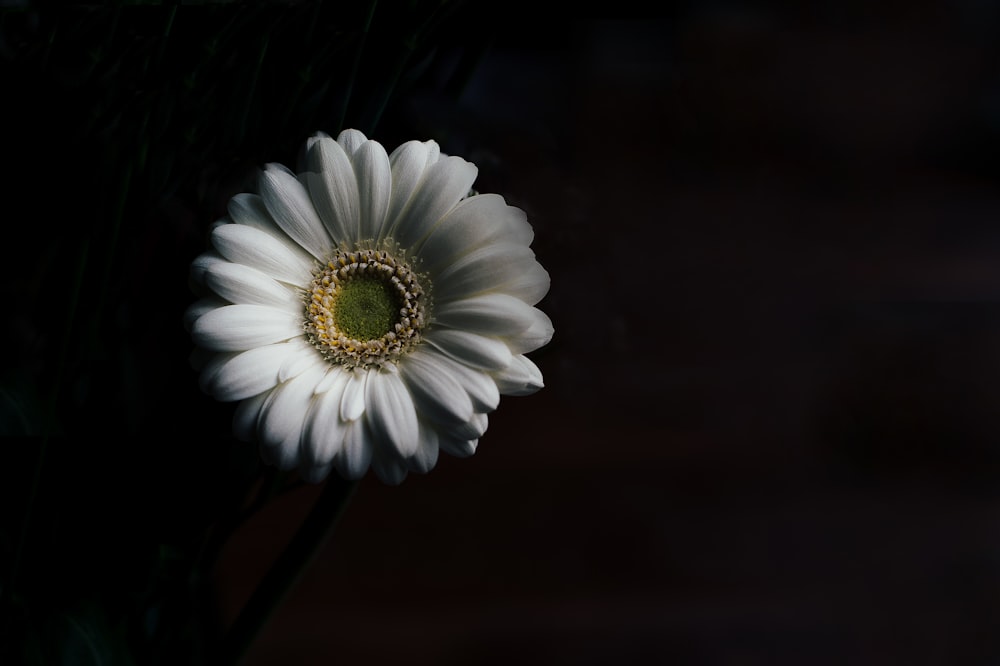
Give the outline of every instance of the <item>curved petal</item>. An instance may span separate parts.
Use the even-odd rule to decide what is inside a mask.
[[[261,409],[270,395],[271,391],[266,391],[240,402],[234,411],[233,420],[233,432],[235,437],[241,441],[249,442],[254,440],[256,432],[256,426],[259,419]]]
[[[221,263],[231,263],[216,251],[210,251],[200,255],[193,260],[189,270],[189,278],[192,285],[198,288],[205,288],[205,275],[208,269]]]
[[[379,455],[377,451],[372,459],[371,464],[373,470],[378,478],[387,485],[398,485],[406,478],[408,470],[406,466],[402,460],[393,455]]]
[[[391,153],[389,157],[391,167],[392,185],[391,199],[387,215],[387,221],[390,228],[403,210],[422,179],[428,164],[430,149],[427,143],[414,140],[402,144]]]
[[[438,432],[426,422],[421,422],[417,450],[407,461],[408,470],[423,474],[429,472],[436,464],[439,455]]]
[[[375,141],[368,141],[358,147],[353,157],[354,166],[358,182],[359,198],[360,202],[359,239],[379,239],[384,233],[385,220],[390,200],[392,185],[392,177],[389,159],[382,145]]]
[[[457,439],[449,435],[441,435],[439,438],[439,448],[452,456],[460,458],[464,458],[472,456],[475,452],[478,444],[478,440],[463,440]]]
[[[276,386],[279,382],[279,370],[288,358],[310,352],[311,348],[303,342],[298,340],[255,348],[236,355],[223,365],[210,372],[206,369],[202,375],[205,390],[221,401],[230,401],[246,399]]]
[[[390,227],[392,235],[402,248],[411,248],[423,239],[434,227],[469,191],[478,173],[478,169],[472,164],[458,157],[448,157],[440,160],[427,168],[422,180],[406,205]]]
[[[233,303],[266,305],[291,312],[304,313],[305,307],[300,297],[278,282],[264,273],[252,267],[227,261],[207,266],[204,278],[206,286],[222,298]]]
[[[505,368],[511,361],[511,353],[507,345],[499,340],[464,331],[444,329],[436,329],[429,333],[426,338],[427,343],[435,347],[448,356],[473,368],[485,370],[499,370]]]
[[[365,384],[367,381],[369,372],[362,370],[356,370],[351,373],[345,389],[341,404],[341,418],[345,421],[354,421],[360,418],[366,409],[365,400]]]
[[[372,432],[379,442],[391,445],[400,457],[405,458],[415,453],[418,445],[418,423],[412,398],[395,365],[387,365],[383,369],[369,371],[365,392],[366,411],[365,417]]]
[[[207,312],[193,323],[191,334],[195,344],[214,351],[242,351],[294,338],[302,335],[301,318],[290,313],[259,305],[235,304],[226,306]]]
[[[454,438],[460,440],[477,440],[486,432],[488,425],[488,415],[481,413],[476,413],[469,421],[449,428],[448,433]]]
[[[349,423],[345,427],[345,436],[342,448],[339,453],[335,456],[334,463],[341,476],[349,480],[359,479],[368,471],[373,455],[373,449],[367,433],[364,421],[360,419]]]
[[[303,253],[303,248],[286,234],[275,222],[269,213],[262,197],[256,194],[248,193],[241,193],[234,196],[229,202],[227,210],[230,217],[234,223],[245,225],[264,231],[296,253]]]
[[[554,333],[554,328],[549,317],[539,309],[532,307],[531,312],[533,320],[531,326],[526,330],[518,334],[504,338],[513,354],[524,354],[543,347],[550,342]]]
[[[265,206],[278,226],[304,249],[318,259],[322,259],[330,249],[332,242],[310,198],[309,192],[295,176],[273,164],[268,164],[259,176],[259,189]]]
[[[186,330],[190,333],[195,321],[208,312],[230,304],[226,301],[220,299],[214,296],[200,299],[190,305],[185,311],[183,315],[182,322]]]
[[[257,428],[262,454],[266,461],[284,470],[294,469],[300,462],[300,442],[307,415],[310,409],[315,385],[322,378],[323,370],[319,367],[315,367],[291,379],[273,390],[261,410]]]
[[[501,395],[525,396],[536,392],[544,386],[543,376],[539,368],[529,359],[522,355],[515,355],[507,368],[493,375]]]
[[[500,397],[496,384],[490,376],[478,370],[473,369],[452,359],[431,347],[425,346],[413,351],[407,358],[407,363],[411,363],[416,359],[426,358],[429,363],[442,368],[461,385],[471,400],[476,411],[487,412],[495,410],[499,403]]]
[[[349,157],[340,144],[329,138],[318,138],[309,151],[308,162],[310,171],[304,174],[311,199],[322,221],[335,244],[345,242],[358,240],[359,200],[358,183]]]
[[[330,389],[315,396],[307,418],[302,440],[302,452],[306,463],[313,467],[329,466],[343,447],[347,424],[340,419],[340,402],[348,377],[347,373],[341,372]]]
[[[369,139],[361,131],[354,129],[345,129],[337,136],[337,142],[343,149],[348,156],[353,156],[357,149]]]
[[[401,373],[417,404],[421,415],[439,423],[460,423],[469,420],[474,412],[474,407],[467,391],[451,373],[446,365],[434,362],[436,356],[424,354],[410,354],[400,363]]]
[[[435,299],[440,302],[465,298],[492,292],[501,292],[518,298],[533,306],[548,292],[550,281],[548,274],[536,260],[532,251],[525,246],[503,243],[481,248],[465,256],[436,275],[430,275],[435,291]]]
[[[524,212],[520,209],[506,204],[501,196],[494,194],[480,194],[460,201],[450,213],[442,219],[416,251],[422,259],[425,270],[437,271],[472,251],[492,243],[509,243],[528,247],[533,239],[533,231]]]
[[[303,286],[309,283],[314,262],[310,255],[303,250],[293,251],[287,245],[268,233],[257,228],[240,224],[227,224],[216,228],[211,235],[212,244],[220,254],[231,261],[253,267],[278,280],[299,286]]]
[[[528,330],[536,320],[536,309],[517,298],[504,294],[492,293],[466,299],[442,303],[434,308],[432,322],[448,328],[501,337],[516,336]]]

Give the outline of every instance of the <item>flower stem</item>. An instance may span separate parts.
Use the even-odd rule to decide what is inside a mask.
[[[262,580],[229,630],[221,645],[219,664],[235,665],[241,661],[253,640],[287,594],[292,588],[330,535],[357,488],[358,482],[344,480],[334,474],[330,476],[320,496],[299,530]]]

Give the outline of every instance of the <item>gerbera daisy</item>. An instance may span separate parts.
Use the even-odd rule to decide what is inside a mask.
[[[385,483],[401,483],[408,471],[429,472],[441,451],[457,456],[472,455],[501,394],[526,396],[544,385],[538,367],[524,355],[546,344],[554,333],[550,319],[534,305],[549,291],[549,277],[529,247],[534,235],[523,211],[506,204],[501,196],[471,191],[478,168],[459,157],[442,155],[435,141],[409,141],[390,153],[357,130],[344,130],[336,140],[322,133],[308,139],[304,172],[296,174],[279,164],[268,164],[259,175],[258,194],[240,193],[229,202],[228,217],[211,230],[212,250],[194,259],[191,280],[207,296],[190,307],[185,317],[195,343],[205,354],[200,364],[202,389],[221,401],[240,401],[233,420],[237,437],[258,441],[265,461],[286,470],[296,468],[307,481],[320,482],[335,468],[346,479],[360,479],[370,467]]]

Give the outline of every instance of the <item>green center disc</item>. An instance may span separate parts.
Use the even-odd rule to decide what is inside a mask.
[[[399,322],[399,305],[390,286],[381,280],[364,277],[358,277],[343,283],[333,308],[333,315],[337,328],[344,334],[353,339],[362,341],[375,340],[394,330],[395,324]]]

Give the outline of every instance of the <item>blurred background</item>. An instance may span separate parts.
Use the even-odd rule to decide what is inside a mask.
[[[4,221],[0,393],[3,622],[9,663],[203,663],[205,646],[227,627],[321,491],[267,474],[252,449],[229,435],[233,408],[200,394],[180,314],[191,301],[187,271],[231,195],[253,188],[256,169],[272,160],[293,166],[308,134],[354,126],[391,148],[408,139],[429,139],[479,165],[478,187],[526,210],[535,230],[534,249],[553,280],[542,306],[556,325],[552,344],[534,354],[547,386],[531,398],[504,398],[473,459],[442,458],[433,472],[390,488],[365,478],[332,539],[249,651],[246,665],[355,663],[466,664],[996,664],[1000,659],[1000,88],[1000,6],[978,0],[908,2],[673,2],[642,18],[627,18],[627,3],[614,12],[550,16],[527,4],[433,2],[49,9],[6,1],[0,20]],[[239,526],[225,522],[259,489],[278,486],[276,497]],[[218,556],[188,596],[176,596],[205,550]],[[229,539],[204,539],[231,524]]]

